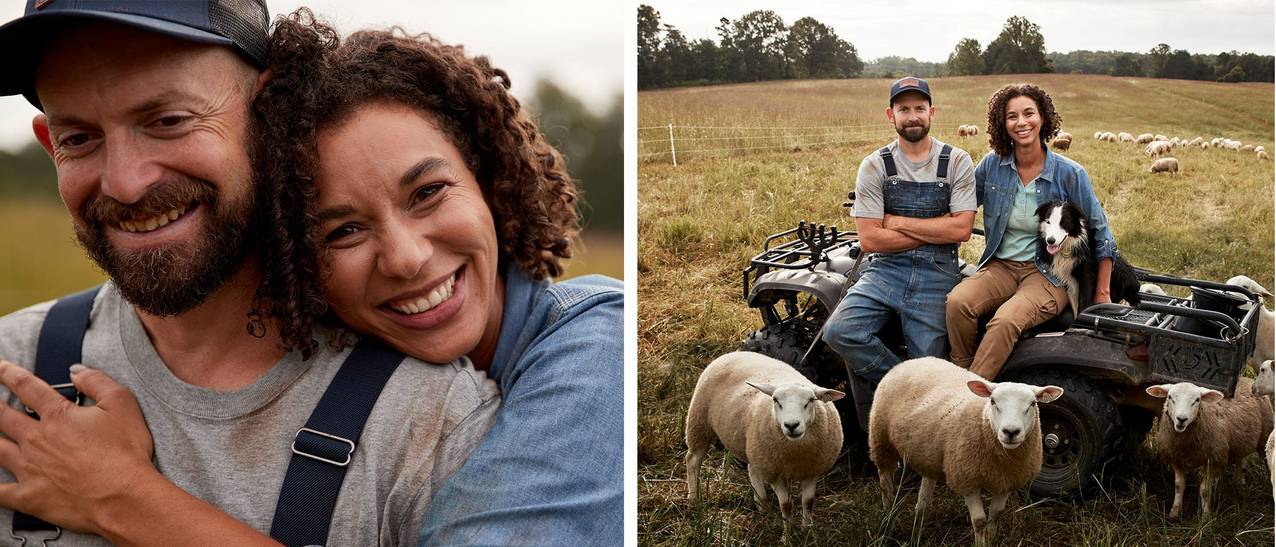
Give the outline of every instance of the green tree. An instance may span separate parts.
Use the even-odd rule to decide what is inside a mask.
[[[568,170],[581,188],[583,224],[592,232],[603,231],[619,232],[623,227],[623,172],[618,166],[623,165],[623,99],[618,95],[603,116],[597,116],[575,97],[548,80],[540,80],[537,85],[531,104],[546,139],[562,153],[567,162]]]
[[[722,74],[720,49],[715,42],[709,39],[699,39],[691,45],[691,66],[688,72],[691,80],[704,83],[712,83],[724,81]]]
[[[738,20],[731,23],[732,42],[739,55],[743,81],[756,81],[782,78],[786,71],[785,47],[787,40],[788,29],[779,15],[769,10],[757,10],[746,14]]]
[[[1020,16],[1012,16],[1006,21],[1000,34],[988,47],[983,55],[985,63],[985,73],[991,74],[1051,72],[1054,65],[1046,60],[1044,41],[1039,26]]]
[[[661,50],[659,58],[668,83],[675,84],[688,81],[695,78],[690,74],[692,53],[690,45],[682,33],[671,25],[665,24],[665,38]]]
[[[1148,76],[1157,78],[1161,78],[1165,77],[1166,64],[1171,54],[1171,48],[1167,44],[1161,43],[1148,51],[1147,63],[1145,63],[1145,67],[1148,71]]]
[[[805,17],[795,22],[789,30],[786,51],[790,73],[795,78],[835,78],[852,77],[862,72],[863,66],[854,47],[839,37],[833,29],[810,17]]]
[[[1125,53],[1118,56],[1114,61],[1110,73],[1113,76],[1137,76],[1141,75],[1141,68],[1139,62],[1133,54]]]
[[[659,57],[661,45],[660,32],[660,13],[650,6],[644,4],[639,6],[637,16],[638,34],[637,38],[638,60],[638,85],[642,88],[659,87],[665,84]]]
[[[981,46],[977,40],[970,38],[962,38],[948,58],[946,65],[948,74],[953,75],[974,75],[983,74],[985,69],[985,63],[981,53]]]
[[[1217,80],[1221,82],[1228,82],[1232,83],[1237,82],[1241,82],[1246,80],[1246,74],[1242,67],[1238,65],[1234,65],[1231,70],[1226,74]]]

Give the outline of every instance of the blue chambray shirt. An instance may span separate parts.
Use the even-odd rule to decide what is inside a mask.
[[[466,462],[436,493],[428,508],[417,545],[621,545],[624,541],[624,492],[623,283],[609,277],[591,275],[556,283],[532,280],[515,264],[506,268],[505,305],[500,337],[489,374],[502,390],[502,407],[496,422]]]
[[[1053,152],[1047,148],[1042,172],[1036,180],[1037,206],[1052,201],[1068,201],[1078,205],[1086,217],[1087,227],[1095,232],[1096,247],[1093,251],[1097,259],[1118,257],[1116,244],[1104,212],[1084,168],[1071,159]],[[1004,158],[990,151],[982,158],[975,171],[977,201],[984,209],[985,250],[979,261],[978,268],[983,268],[994,255],[1004,236],[1021,182],[1012,155]],[[1039,247],[1034,262],[1038,270],[1057,288],[1063,283],[1049,272]]]

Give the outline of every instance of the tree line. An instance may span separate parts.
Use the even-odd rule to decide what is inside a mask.
[[[1075,51],[1067,53],[1047,53],[1040,27],[1022,16],[1009,17],[998,35],[984,48],[974,37],[960,40],[945,62],[925,62],[909,57],[887,56],[865,63],[853,45],[839,36],[835,30],[811,17],[801,18],[790,27],[772,10],[754,10],[735,20],[721,18],[717,27],[718,40],[703,38],[691,41],[673,25],[660,23],[660,12],[645,4],[638,7],[638,68],[640,89],[767,80],[871,77],[934,76],[1056,72],[1240,82],[1245,81],[1273,82],[1273,57],[1233,51],[1214,55],[1189,53],[1161,43],[1146,53],[1107,51]]]

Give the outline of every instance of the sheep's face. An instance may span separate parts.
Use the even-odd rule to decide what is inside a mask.
[[[1163,408],[1163,419],[1169,419],[1176,432],[1184,432],[1197,416],[1202,402],[1215,402],[1222,399],[1225,395],[1218,391],[1197,386],[1187,382],[1157,385],[1146,388],[1146,392],[1154,397],[1166,399]]]
[[[820,388],[809,384],[793,383],[775,385],[747,383],[772,398],[772,415],[780,431],[790,440],[797,440],[803,437],[814,415],[817,403],[833,401],[843,398],[844,394],[835,390]]]
[[[999,443],[1007,450],[1018,448],[1028,436],[1029,432],[1040,424],[1037,403],[1050,403],[1063,394],[1063,389],[1056,386],[1040,387],[1026,384],[1007,382],[995,383],[980,379],[967,382],[969,390],[979,396],[987,398],[984,410],[984,414]]]
[[[1272,395],[1276,394],[1276,377],[1273,372],[1273,366],[1274,362],[1271,360],[1267,360],[1260,365],[1258,374],[1253,382],[1252,389],[1253,394],[1258,395]]]

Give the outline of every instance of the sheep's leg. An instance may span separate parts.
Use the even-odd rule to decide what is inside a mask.
[[[988,538],[985,532],[987,521],[983,505],[982,495],[978,490],[974,492],[963,496],[968,508],[975,537],[975,544],[978,546],[983,546],[988,544]]]
[[[792,506],[789,489],[789,485],[786,479],[780,478],[770,484],[777,497],[780,507],[783,519],[787,521],[790,517],[792,512]]]
[[[1186,485],[1186,473],[1178,468],[1174,468],[1175,491],[1174,500],[1169,515],[1169,519],[1173,520],[1179,518],[1181,512],[1183,497]]]
[[[1211,511],[1211,499],[1213,492],[1213,486],[1216,479],[1211,471],[1211,466],[1207,463],[1202,475],[1200,487],[1200,511],[1202,516],[1208,516]]]
[[[922,478],[915,510],[919,514],[923,513],[928,506],[933,494],[936,480],[928,477],[923,476]]]
[[[988,522],[986,527],[989,540],[996,536],[997,520],[998,515],[1002,513],[1006,505],[1010,492],[992,496],[990,503],[988,517]]]
[[[757,509],[761,512],[765,512],[768,508],[766,498],[766,489],[767,483],[763,477],[755,471],[755,467],[749,464],[748,469],[749,480],[754,490],[754,499]]]
[[[886,456],[880,456],[874,460],[878,468],[879,484],[883,506],[886,510],[890,508],[895,494],[895,490],[893,482],[893,476],[896,471],[898,462],[895,458]]]
[[[689,500],[693,503],[697,502],[699,497],[699,471],[703,460],[708,450],[708,445],[701,447],[690,447],[685,459],[686,471]]]
[[[813,503],[817,480],[816,478],[801,481],[801,492],[802,526],[811,526],[813,523]]]

